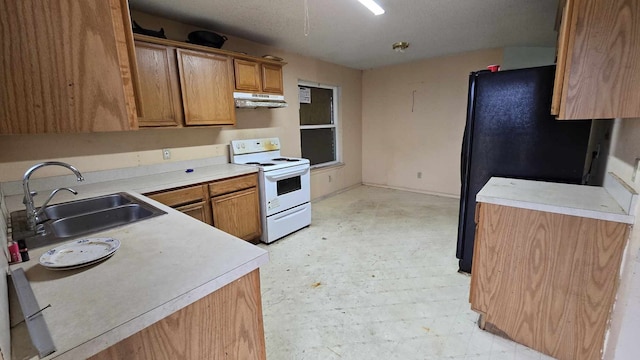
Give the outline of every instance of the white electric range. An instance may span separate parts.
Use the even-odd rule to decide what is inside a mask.
[[[231,162],[235,164],[242,164],[259,167],[259,186],[262,223],[262,231],[261,242],[270,243],[311,224],[310,184],[310,163],[308,159],[300,158],[282,157],[280,151],[280,142],[278,138],[265,138],[263,139],[235,140],[231,141],[230,152]]]

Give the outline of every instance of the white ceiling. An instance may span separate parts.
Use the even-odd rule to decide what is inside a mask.
[[[461,52],[487,48],[517,46],[554,46],[556,37],[554,26],[558,0],[376,0],[387,12],[376,17],[356,0],[308,0],[310,32],[306,37],[304,33],[304,0],[130,0],[131,8],[138,10],[272,46],[288,51],[359,69],[372,68]],[[392,44],[398,41],[408,41],[410,46],[405,53],[397,53],[392,50]]]

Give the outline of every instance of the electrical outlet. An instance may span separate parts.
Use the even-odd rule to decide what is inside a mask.
[[[163,149],[162,152],[163,156],[163,160],[169,160],[171,157],[171,151],[168,149]]]
[[[417,172],[417,178],[420,179],[422,178],[422,172]]]

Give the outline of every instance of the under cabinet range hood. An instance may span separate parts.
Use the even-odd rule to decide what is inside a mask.
[[[252,109],[257,108],[278,108],[287,107],[287,104],[284,99],[284,95],[261,94],[238,92],[234,92],[233,94],[236,108],[248,108]]]

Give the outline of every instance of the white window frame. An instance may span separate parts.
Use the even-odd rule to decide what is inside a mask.
[[[333,161],[317,164],[311,166],[312,169],[325,167],[340,164],[342,159],[341,148],[341,133],[339,125],[339,99],[341,94],[341,90],[339,86],[328,85],[310,81],[298,80],[298,86],[309,87],[313,87],[333,90],[333,124],[319,125],[299,125],[300,130],[311,129],[334,128],[335,142],[335,151],[336,159]],[[298,124],[300,124],[300,117],[298,116]],[[298,101],[298,113],[299,115],[299,99]]]

